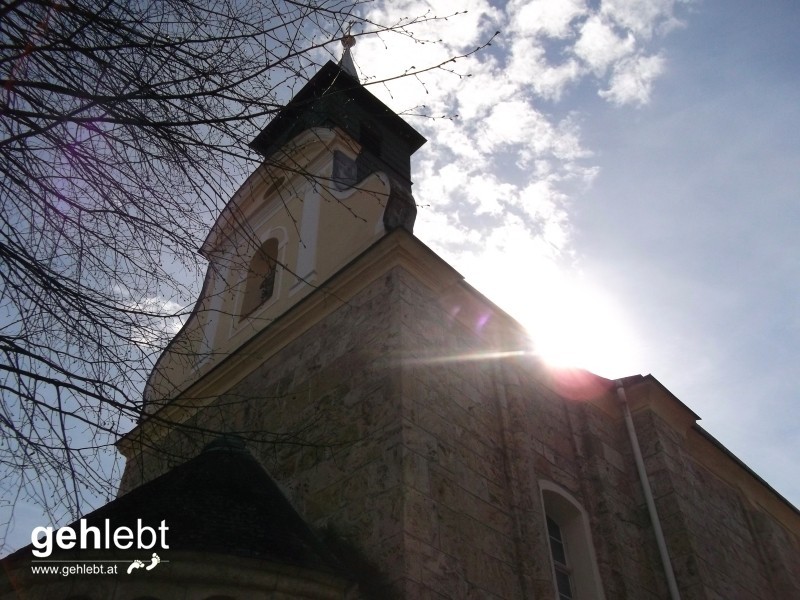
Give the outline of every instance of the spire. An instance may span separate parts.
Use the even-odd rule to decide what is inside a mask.
[[[350,34],[350,26],[349,25],[347,32],[341,40],[342,45],[344,49],[341,59],[339,62],[339,67],[344,71],[360,82],[351,54],[350,50],[356,43],[356,38]]]

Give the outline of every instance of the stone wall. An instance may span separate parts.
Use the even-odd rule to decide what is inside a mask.
[[[457,304],[444,303],[405,271],[396,272],[402,353],[403,440],[409,464],[406,474],[407,519],[404,527],[409,570],[406,575],[406,598],[522,598],[519,574],[520,557],[515,542],[517,525],[512,505],[503,421],[497,400],[496,361],[475,356],[496,351],[452,314],[463,308]]]
[[[599,572],[606,598],[654,599],[667,597],[667,590],[622,418],[605,381],[592,377],[565,392],[549,372],[529,357],[506,354],[520,349],[520,337],[507,318],[465,287],[435,292],[402,267],[396,265],[280,351],[158,444],[160,453],[146,452],[128,463],[124,484],[130,488],[192,455],[221,431],[238,432],[308,522],[353,543],[382,570],[393,591],[403,598],[553,598],[555,594],[539,481],[546,480],[569,492],[588,513]],[[641,402],[634,415],[683,599],[792,597],[798,589],[797,528],[785,527],[747,500],[740,490],[719,478],[684,447],[686,435]],[[652,402],[674,402],[665,396]]]
[[[683,598],[711,600],[776,598],[793,597],[800,591],[800,547],[797,532],[793,535],[758,502],[758,497],[745,488],[733,484],[705,465],[712,456],[695,455],[687,445],[686,437],[699,435],[695,430],[677,431],[652,411],[642,411],[636,420],[648,472]],[[772,496],[756,478],[742,469],[741,477],[763,496]],[[778,536],[772,537],[758,530],[761,523]],[[794,513],[795,528],[798,521],[797,513],[784,504],[786,514]],[[706,453],[718,452],[717,461],[726,457],[718,450],[708,447]]]

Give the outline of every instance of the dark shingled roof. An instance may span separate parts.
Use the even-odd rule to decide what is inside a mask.
[[[390,179],[390,191],[383,215],[384,226],[388,232],[400,226],[412,233],[417,209],[411,190],[411,156],[426,142],[425,138],[366,89],[360,82],[329,60],[272,119],[251,143],[251,147],[270,161],[273,154],[301,133],[317,128],[340,129],[360,144],[360,151],[356,159],[355,183],[376,172],[384,172]],[[284,158],[277,155],[277,162]],[[291,166],[284,163],[283,168]],[[289,171],[299,167],[295,165]]]
[[[102,528],[106,518],[110,520],[112,530],[123,525],[136,530],[137,519],[141,519],[143,524],[156,529],[163,519],[167,526],[166,541],[170,551],[195,551],[264,559],[280,563],[327,571],[341,571],[335,558],[288,502],[276,484],[238,438],[224,437],[210,444],[196,457],[122,496],[86,516],[87,525]],[[6,559],[17,560],[31,557],[31,545],[11,555]],[[77,530],[78,522],[71,526]]]
[[[353,114],[354,105],[358,105],[363,113],[383,123],[385,127],[392,129],[404,142],[410,155],[425,143],[425,138],[366,89],[362,84],[330,60],[313,76],[285,107],[281,109],[258,136],[249,145],[266,157],[295,136],[309,127],[331,124],[341,127],[358,140],[358,133],[353,130],[357,117]]]

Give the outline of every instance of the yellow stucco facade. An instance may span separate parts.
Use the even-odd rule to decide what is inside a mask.
[[[181,392],[310,293],[384,234],[383,216],[391,190],[389,177],[381,172],[372,173],[353,185],[340,190],[334,177],[334,153],[339,153],[354,160],[360,151],[359,144],[339,129],[314,128],[297,136],[280,151],[278,157],[263,163],[238,190],[215,224],[201,250],[210,263],[201,295],[186,323],[160,358],[147,384],[145,395],[148,411],[152,412]],[[277,239],[276,271],[273,294],[250,312],[242,310],[248,273],[255,253],[263,243],[272,238]]]

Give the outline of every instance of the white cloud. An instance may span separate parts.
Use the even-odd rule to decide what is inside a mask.
[[[484,237],[485,233],[473,227],[468,227],[461,224],[457,216],[452,213],[439,210],[423,203],[419,208],[414,230],[415,235],[424,241],[434,246],[439,253],[452,264],[459,265],[463,256],[484,246]]]
[[[567,37],[572,34],[571,26],[574,21],[587,14],[588,11],[585,0],[561,0],[557,1],[547,0],[515,0],[509,2],[506,10],[509,16],[509,29],[512,33],[559,38]]]
[[[188,317],[188,309],[173,300],[158,296],[143,297],[138,301],[128,301],[129,308],[134,311],[143,313],[143,317],[140,321],[140,326],[133,331],[132,338],[134,342],[144,347],[152,347],[169,340],[176,335]]]
[[[575,45],[574,50],[575,54],[583,60],[596,75],[600,76],[604,74],[608,68],[633,52],[636,44],[633,34],[629,32],[623,37],[616,32],[613,26],[598,15],[593,15],[583,25],[580,30],[580,36]]]
[[[417,38],[424,41],[431,42],[439,40],[448,47],[462,50],[469,50],[485,41],[484,34],[488,29],[486,24],[502,18],[502,12],[487,0],[461,0],[457,3],[446,1],[406,0],[392,0],[378,5],[380,20],[374,18],[374,22],[387,23],[399,23],[407,21],[409,17],[418,16],[439,17],[441,20],[430,20],[413,28]]]
[[[510,183],[501,181],[493,174],[481,173],[468,178],[468,184],[464,190],[466,200],[473,205],[476,215],[484,214],[499,215],[504,211],[504,203],[516,194],[516,186]]]
[[[484,163],[486,159],[475,143],[472,124],[459,118],[454,120],[431,123],[425,123],[427,131],[434,131],[433,135],[427,134],[432,138],[428,146],[423,148],[423,153],[432,153],[437,159],[441,161],[441,154],[445,149],[449,150],[462,165],[479,165]]]
[[[490,108],[499,102],[519,96],[519,87],[517,83],[509,79],[508,75],[496,61],[490,58],[483,61],[471,61],[469,65],[469,77],[462,81],[452,97],[455,101],[458,114],[461,119],[468,120],[483,117]]]
[[[436,118],[410,120],[431,142],[416,155],[415,197],[420,207],[415,233],[457,265],[471,265],[465,275],[479,287],[501,283],[485,281],[491,264],[523,257],[526,265],[538,270],[571,264],[571,207],[577,193],[589,186],[598,171],[582,141],[579,115],[561,108],[561,103],[590,86],[611,103],[641,105],[649,100],[654,81],[663,70],[665,61],[652,47],[652,38],[670,21],[675,0],[607,1],[598,6],[583,0],[512,0],[496,7],[482,0],[473,0],[457,5],[468,14],[421,25],[417,37],[439,43],[419,43],[406,36],[361,37],[355,52],[356,63],[363,73],[379,78],[433,65],[475,48],[500,29],[501,34],[492,48],[416,77],[403,78],[369,88],[395,110],[426,114]],[[379,3],[382,14],[373,14],[376,21],[395,22],[409,15],[426,13],[443,15],[453,11],[452,4],[442,1],[405,1]]]
[[[494,105],[491,111],[480,123],[476,124],[476,143],[481,152],[487,156],[502,149],[512,148],[518,157],[516,163],[519,167],[526,168],[536,159],[552,157],[565,161],[570,161],[587,156],[587,152],[581,147],[579,130],[569,118],[555,123],[552,118],[535,109],[532,104],[524,99],[519,99],[500,102]]]
[[[549,155],[558,160],[561,168],[575,167],[574,161],[591,156],[591,152],[583,147],[580,139],[581,135],[579,128],[573,119],[569,116],[554,124],[551,119],[547,124],[545,139],[540,140],[538,144],[530,145],[520,151],[521,164],[526,167],[535,159]]]
[[[690,0],[603,0],[601,10],[602,14],[632,32],[638,37],[649,39],[656,33],[664,34],[681,24],[675,16],[676,5],[686,3]]]
[[[504,145],[535,144],[542,152],[549,144],[545,139],[551,137],[549,122],[527,102],[523,99],[498,102],[480,125],[478,145],[487,154],[496,150]]]
[[[654,80],[663,72],[665,63],[663,57],[657,55],[653,56],[636,56],[625,59],[618,63],[614,68],[609,88],[599,92],[600,96],[618,105],[629,104],[645,104],[649,102]]]
[[[493,175],[459,163],[450,163],[437,170],[433,161],[428,161],[423,170],[425,174],[424,183],[420,184],[419,196],[424,195],[434,201],[442,199],[450,199],[453,203],[458,204],[466,202],[475,214],[499,214],[502,210],[501,199],[506,198],[514,193],[514,188],[511,184],[500,181]]]
[[[510,45],[510,59],[505,74],[521,89],[531,88],[539,97],[550,100],[559,100],[566,89],[583,75],[583,69],[577,61],[571,58],[567,58],[558,64],[553,64],[548,61],[542,41],[536,38],[520,38],[513,39]]]

